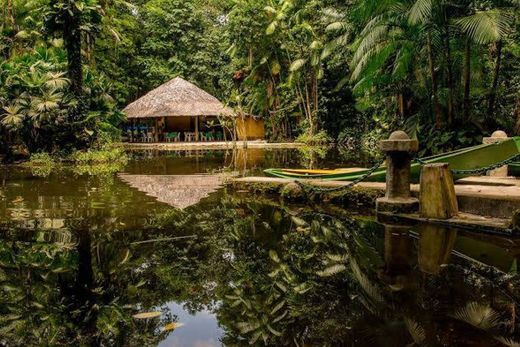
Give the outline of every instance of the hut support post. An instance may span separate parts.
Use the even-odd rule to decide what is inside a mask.
[[[196,116],[195,121],[195,141],[198,142],[199,142],[199,116]]]
[[[155,142],[159,142],[159,125],[158,127],[159,118],[155,118]]]
[[[135,123],[135,119],[132,119],[130,122],[130,138],[129,140],[132,144],[134,141],[134,135]]]

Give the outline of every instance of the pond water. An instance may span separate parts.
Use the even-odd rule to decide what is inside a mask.
[[[76,168],[43,173],[19,167],[3,167],[0,173],[0,346],[50,345],[93,346],[240,346],[248,345],[293,346],[518,346],[520,322],[517,312],[520,280],[517,273],[518,245],[516,241],[469,231],[448,229],[429,225],[401,226],[379,224],[361,211],[320,206],[295,206],[282,204],[273,198],[222,189],[195,205],[180,211],[124,183],[115,172],[90,174]],[[259,174],[266,167],[335,167],[370,164],[370,159],[361,155],[350,156],[340,152],[320,153],[292,150],[247,151],[135,152],[127,165],[117,171],[133,175],[187,175],[227,171],[247,175]],[[148,313],[149,318],[134,317]]]

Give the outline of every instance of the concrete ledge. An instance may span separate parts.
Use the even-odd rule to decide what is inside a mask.
[[[165,143],[121,143],[120,145],[129,150],[194,150],[217,149],[233,149],[235,145],[238,148],[244,148],[245,141],[238,141],[235,143],[229,141],[227,142],[187,142]],[[247,141],[247,148],[254,149],[292,149],[304,147],[305,145],[301,143],[269,143],[266,141]]]
[[[380,212],[387,213],[397,214],[412,213],[416,213],[419,209],[419,200],[415,198],[388,199],[387,197],[384,197],[376,200],[376,210],[379,214]]]
[[[460,213],[456,216],[449,219],[422,218],[417,214],[404,214],[382,213],[385,219],[400,223],[406,222],[411,223],[427,223],[464,229],[475,231],[481,229],[486,233],[490,233],[500,235],[506,235],[514,237],[517,237],[516,233],[511,230],[510,225],[510,219],[495,218],[485,217],[477,215],[465,213]]]
[[[516,210],[520,210],[520,186],[516,185],[504,186],[482,185],[466,184],[462,185],[456,184],[455,189],[460,211],[473,214],[498,218],[511,218],[513,214]],[[289,179],[262,177],[245,177],[231,180],[228,184],[237,189],[248,189],[259,192],[265,191],[273,193],[280,193],[282,188],[295,181]],[[355,187],[351,192],[361,199],[365,195],[368,197],[362,202],[373,205],[367,207],[375,208],[375,202],[376,198],[383,196],[386,188],[386,184],[377,182],[362,182]],[[350,182],[342,181],[306,180],[306,183],[326,188],[332,188],[346,186]],[[419,197],[419,185],[411,185],[412,196]],[[343,202],[348,203],[353,201],[348,198]]]

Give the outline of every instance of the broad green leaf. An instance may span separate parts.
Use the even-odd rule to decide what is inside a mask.
[[[273,21],[267,28],[266,30],[266,34],[268,35],[272,35],[275,31],[278,25],[278,23],[277,21]]]
[[[299,70],[306,64],[307,60],[305,59],[297,59],[291,64],[290,69],[291,72],[295,72]]]
[[[280,259],[276,251],[272,250],[269,251],[269,256],[274,262],[279,263],[280,263]]]

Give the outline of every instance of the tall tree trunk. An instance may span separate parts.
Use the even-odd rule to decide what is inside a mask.
[[[66,14],[66,19],[64,27],[63,36],[67,53],[68,67],[68,76],[70,80],[70,88],[71,92],[78,101],[78,106],[73,120],[78,121],[84,111],[83,88],[83,73],[82,66],[81,43],[81,20],[79,11],[74,8],[71,12],[67,11]]]
[[[314,106],[312,115],[313,117],[313,122],[314,126],[313,133],[316,134],[319,130],[318,118],[319,106],[319,101],[318,80],[318,74],[314,72],[313,73],[313,102]]]
[[[313,111],[311,98],[312,92],[312,80],[311,82],[311,86],[308,85],[308,81],[306,81],[305,84],[305,105],[308,123],[309,123],[309,135],[314,135],[314,124]]]
[[[3,50],[2,55],[7,59],[12,55],[13,55],[16,50],[14,43],[15,36],[18,30],[16,20],[16,13],[13,2],[12,0],[7,0],[7,3],[3,10],[4,16],[4,24],[10,26],[9,36],[8,34],[5,38],[8,42],[7,46]]]
[[[471,42],[467,38],[465,47],[464,78],[464,121],[468,120],[470,116],[470,95],[471,73]]]
[[[446,19],[445,28],[445,42],[446,56],[447,74],[448,90],[449,88],[447,104],[448,112],[448,125],[452,124],[454,116],[454,83],[452,67],[452,61],[450,41],[450,36],[449,23]]]
[[[16,24],[16,19],[14,6],[12,0],[7,0],[7,12],[9,21],[13,31],[17,31]]]
[[[427,40],[429,59],[429,68],[431,77],[432,89],[432,95],[434,114],[435,114],[436,128],[438,129],[442,128],[442,124],[443,120],[438,93],[437,75],[435,71],[435,59],[433,54],[433,50],[431,38],[431,33],[429,30]]]
[[[492,87],[489,95],[488,108],[488,117],[493,117],[495,109],[496,98],[498,85],[499,81],[501,64],[502,56],[502,48],[503,44],[501,40],[496,43],[496,56],[494,73]]]
[[[516,105],[514,115],[515,113],[516,122],[514,131],[516,136],[520,135],[520,97],[518,97],[516,101]]]
[[[404,118],[404,98],[402,93],[398,93],[396,96],[397,105],[398,109],[398,114],[403,120]]]

